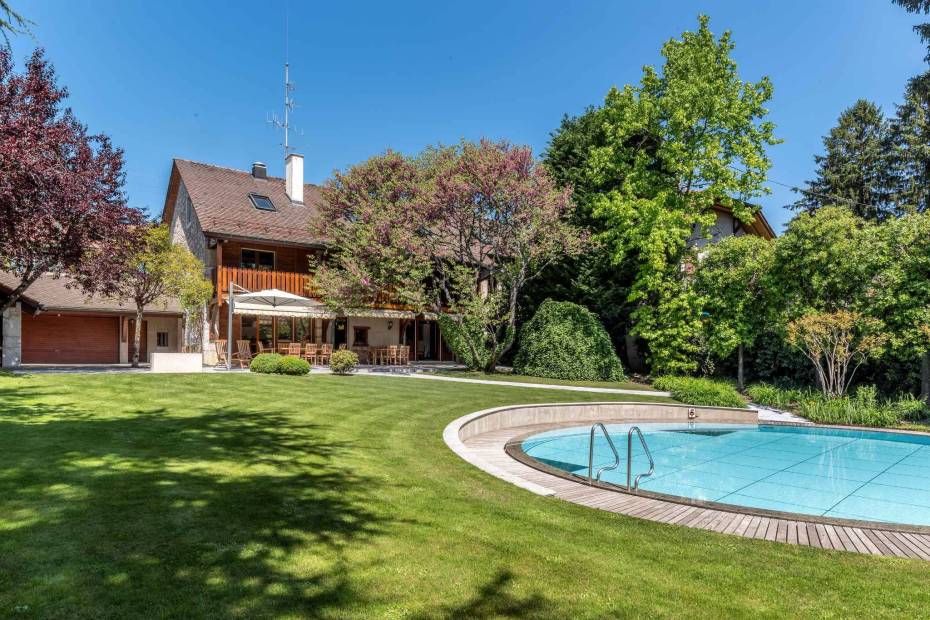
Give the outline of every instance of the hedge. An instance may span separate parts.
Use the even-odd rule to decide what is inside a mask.
[[[276,374],[281,363],[282,355],[275,353],[263,353],[254,357],[250,364],[250,368],[251,372],[267,374]]]
[[[733,386],[726,382],[703,378],[680,376],[663,376],[653,380],[653,387],[670,392],[673,398],[683,403],[696,405],[739,408],[746,408],[746,403]]]
[[[270,374],[301,375],[309,374],[310,366],[306,360],[293,356],[285,356],[275,353],[265,353],[255,356],[250,364],[250,370],[257,373]]]
[[[539,307],[535,314],[520,330],[519,349],[514,361],[514,370],[516,374],[557,379],[583,381],[622,381],[625,377],[621,363],[615,352],[609,336],[595,315],[585,307],[569,302],[546,300]]]

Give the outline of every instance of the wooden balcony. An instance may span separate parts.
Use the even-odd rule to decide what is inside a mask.
[[[307,273],[259,270],[234,267],[220,266],[216,269],[216,285],[217,291],[220,296],[227,294],[230,281],[250,291],[256,291],[274,288],[294,294],[309,297],[315,297],[314,292],[311,287],[313,277]]]
[[[310,298],[319,298],[319,294],[313,287],[312,274],[293,272],[260,270],[225,266],[221,266],[216,269],[216,286],[217,294],[221,297],[227,295],[230,281],[250,291],[256,291],[275,288],[283,291]],[[388,292],[378,295],[371,307],[380,309],[411,310],[408,306],[401,304]]]

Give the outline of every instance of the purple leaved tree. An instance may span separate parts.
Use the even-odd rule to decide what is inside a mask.
[[[63,104],[68,92],[57,85],[54,71],[40,49],[34,52],[22,74],[15,73],[9,50],[0,48],[0,268],[16,275],[18,283],[8,296],[0,301],[0,312],[14,305],[42,274],[71,275],[87,292],[105,292],[107,279],[97,277],[132,248],[143,217],[140,211],[127,207],[123,190],[123,154],[104,134],[91,135]]]

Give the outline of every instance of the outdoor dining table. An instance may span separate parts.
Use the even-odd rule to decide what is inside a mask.
[[[389,351],[389,347],[383,346],[385,347],[371,347],[370,351],[371,361],[374,364],[382,365],[386,363],[388,357]]]

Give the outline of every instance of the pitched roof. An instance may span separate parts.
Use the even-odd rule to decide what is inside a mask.
[[[23,303],[32,308],[40,308],[44,311],[71,311],[117,313],[122,314],[135,313],[134,301],[113,299],[97,296],[89,296],[80,289],[71,278],[65,276],[55,278],[47,274],[42,276],[28,288],[22,298]],[[176,299],[166,299],[145,307],[145,314],[182,314],[182,309]],[[12,291],[19,283],[19,278],[9,272],[0,271],[0,294]]]
[[[322,245],[321,241],[310,232],[310,222],[318,213],[318,206],[322,200],[319,187],[312,184],[304,184],[304,204],[291,202],[285,191],[285,179],[278,177],[256,178],[249,172],[174,158],[171,178],[162,220],[170,219],[178,189],[178,181],[184,182],[202,229],[206,235],[237,237],[307,245]],[[277,210],[267,211],[256,209],[249,197],[250,192],[270,198]]]
[[[747,233],[770,240],[775,239],[776,234],[762,212],[760,207],[754,217],[753,222],[746,224],[742,224],[743,228]],[[718,203],[713,206],[713,209],[720,212],[732,214],[733,212],[731,208]]]

